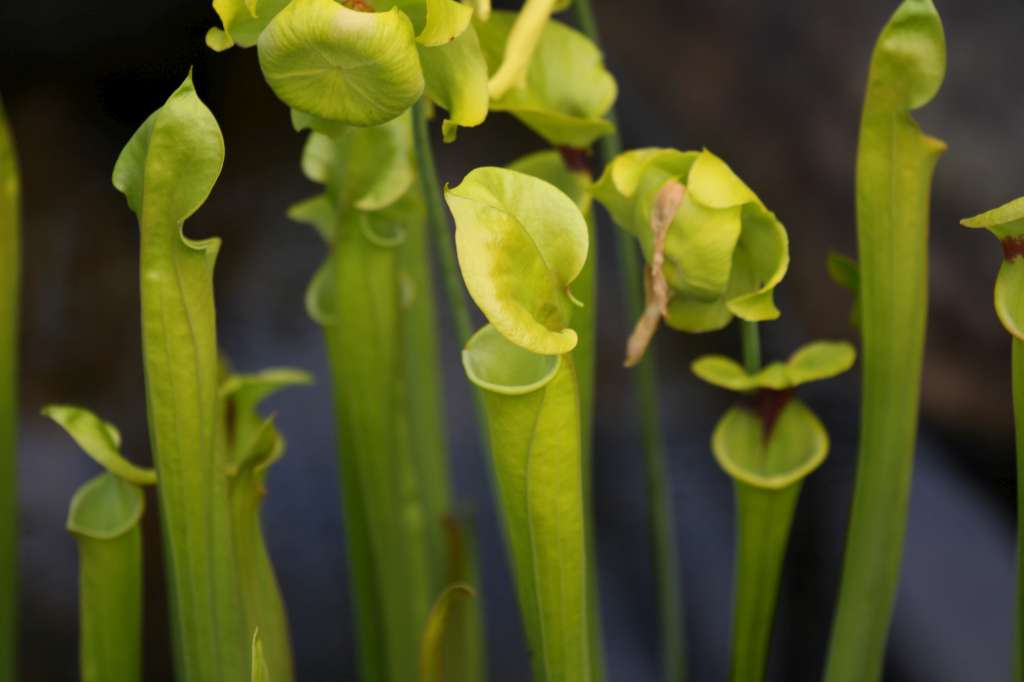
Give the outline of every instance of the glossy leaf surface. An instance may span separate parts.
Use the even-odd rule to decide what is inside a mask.
[[[853,301],[850,314],[850,325],[856,328],[860,328],[860,310],[859,295],[860,281],[859,268],[855,260],[838,252],[830,251],[826,263],[829,276],[833,281],[849,291],[853,294]]]
[[[206,43],[211,49],[221,52],[237,44],[241,47],[251,47],[255,45],[261,33],[272,19],[288,4],[291,0],[213,0],[213,7],[221,21],[222,28],[211,28],[206,35]]]
[[[65,527],[76,537],[79,553],[79,652],[80,674],[84,682],[101,682],[112,679],[131,681],[141,679],[142,651],[142,557],[140,520],[144,510],[144,495],[140,486],[156,483],[155,473],[131,463],[120,454],[121,437],[117,429],[83,408],[51,404],[42,411],[63,428],[83,450],[107,471],[81,486],[72,499]]]
[[[500,60],[489,83],[489,90],[492,98],[499,99],[512,89],[524,86],[529,66],[558,0],[525,0],[519,12],[511,15],[513,18],[506,31],[505,43],[502,47]],[[497,18],[497,13],[492,13],[487,23]]]
[[[900,568],[916,434],[928,297],[927,257],[930,194],[933,169],[946,145],[922,133],[909,112],[927,103],[939,89],[945,72],[945,41],[941,21],[931,0],[904,0],[882,31],[872,55],[861,122],[856,175],[856,193],[863,381],[858,465],[839,597],[824,676],[825,682],[874,682],[881,679],[885,648]]]
[[[451,612],[456,608],[460,600],[477,598],[471,586],[464,584],[453,584],[444,590],[434,603],[428,617],[422,638],[419,659],[419,682],[443,682],[447,679],[444,655],[444,644]]]
[[[543,179],[560,189],[575,202],[587,220],[589,248],[586,264],[573,284],[574,295],[583,304],[573,310],[571,323],[578,336],[578,343],[573,352],[579,387],[581,412],[584,492],[588,534],[588,575],[591,611],[589,617],[592,633],[591,654],[599,659],[601,655],[600,640],[601,636],[596,547],[596,539],[594,535],[592,477],[592,422],[596,349],[597,298],[595,220],[590,192],[591,176],[588,170],[570,170],[559,151],[549,150],[530,154],[512,163],[508,168]],[[604,668],[598,659],[593,666],[595,670]]]
[[[292,655],[287,614],[273,565],[266,546],[261,524],[261,508],[266,492],[266,473],[269,466],[283,455],[286,446],[272,419],[263,417],[256,408],[271,394],[284,388],[311,383],[312,378],[304,371],[288,368],[274,368],[251,374],[229,374],[221,384],[219,393],[221,400],[221,439],[226,450],[223,460],[227,464],[228,492],[231,508],[232,546],[238,571],[237,579],[244,612],[246,631],[260,631],[262,663],[271,679],[286,682],[294,678]]]
[[[734,359],[721,355],[708,355],[698,358],[692,365],[693,372],[704,381],[729,390],[744,392],[760,389],[782,390],[795,387],[805,383],[831,378],[848,370],[853,365],[856,355],[854,347],[846,342],[817,341],[806,345],[794,352],[785,363],[777,362],[766,366],[754,374],[750,374]]]
[[[310,139],[302,164],[308,176],[326,185],[325,195],[294,208],[291,214],[315,225],[331,246],[330,255],[311,283],[306,302],[313,317],[324,326],[331,363],[340,441],[340,465],[347,540],[360,646],[360,668],[365,679],[402,681],[415,678],[421,633],[433,598],[444,585],[442,519],[449,509],[445,442],[440,413],[436,334],[422,207],[412,169],[409,117],[403,116],[380,128],[352,129],[336,140]]]
[[[730,682],[764,682],[780,581],[794,513],[802,486],[799,482],[780,489],[767,489],[737,481],[735,485],[737,528],[736,569],[736,587],[733,623]]]
[[[182,236],[182,224],[205,200],[223,167],[224,142],[214,117],[197,96],[189,77],[158,110],[146,120],[122,151],[114,168],[113,181],[139,219],[143,349],[151,445],[159,480],[158,488],[173,635],[176,676],[185,682],[219,679],[240,679],[249,675],[248,634],[244,629],[234,559],[230,552],[230,524],[227,485],[217,447],[218,363],[212,277],[220,240],[195,241]]]
[[[670,290],[664,318],[671,327],[688,332],[712,331],[725,327],[734,316],[750,321],[777,319],[779,312],[773,301],[773,289],[782,281],[789,264],[788,237],[782,224],[720,158],[708,152],[681,152],[669,149],[650,148],[625,152],[607,166],[593,193],[622,228],[636,236],[649,263],[656,254],[652,221],[661,191],[671,182],[681,183],[684,192],[664,235],[661,271]]]
[[[778,397],[785,403],[776,415],[770,415],[771,424],[767,424],[763,408],[758,410],[741,403],[729,409],[716,426],[712,439],[712,449],[718,463],[732,478],[751,486],[776,490],[790,485],[802,479],[822,463],[827,455],[829,441],[826,431],[816,416],[800,400]]]
[[[84,452],[100,465],[123,480],[140,485],[151,485],[156,483],[156,474],[154,470],[138,466],[126,459],[121,453],[121,434],[111,423],[102,420],[87,409],[68,405],[51,405],[44,408],[42,413],[60,425],[74,440]]]
[[[254,632],[252,643],[251,664],[251,682],[269,682],[274,679],[271,675],[266,662],[260,631],[257,628]]]
[[[449,116],[442,124],[445,142],[454,141],[457,127],[470,127],[479,125],[485,120],[489,107],[487,88],[487,67],[476,30],[473,26],[469,26],[466,30],[450,42],[434,47],[419,47],[420,62],[423,70],[427,95],[437,104],[448,111]]]
[[[81,487],[73,497],[66,525],[77,541],[79,558],[79,663],[82,682],[106,682],[113,679],[134,682],[142,679],[142,635],[143,595],[142,540],[139,524],[144,508],[144,496],[140,487],[108,472],[94,478]]]
[[[997,314],[1005,329],[1016,338],[1024,340],[1024,250],[1024,196],[1001,206],[976,216],[960,221],[963,226],[971,228],[986,228],[1002,243],[1004,257],[997,278],[994,295],[994,301]]]
[[[596,260],[594,221],[590,191],[591,179],[588,171],[573,171],[568,168],[560,153],[552,149],[527,155],[508,165],[509,169],[539,178],[555,186],[573,200],[587,221],[589,247],[586,263],[572,284],[573,295],[582,305],[572,310],[571,323],[573,329],[577,331],[578,341],[574,353],[580,390],[584,427],[584,451],[589,450],[590,414],[593,397],[594,367],[596,355],[596,314],[597,310],[595,266]]]
[[[268,84],[280,99],[294,109],[346,125],[371,126],[387,122],[411,107],[423,92],[424,85],[412,23],[397,7],[385,12],[362,12],[350,9],[332,0],[294,0],[274,18],[259,37],[258,48],[260,65]]]
[[[578,389],[571,355],[539,355],[517,346],[488,324],[473,336],[463,353],[463,362],[470,380],[482,390],[495,471],[512,557],[518,597],[533,661],[534,679],[546,682],[591,681],[585,531],[582,485]]]
[[[535,54],[517,68],[524,69],[515,84],[500,92],[491,89],[491,110],[510,112],[552,145],[587,148],[597,139],[612,132],[615,128],[605,117],[617,97],[617,85],[612,75],[605,69],[601,52],[586,36],[559,21],[546,21],[538,34]],[[511,53],[518,54],[513,59],[518,62],[525,58],[525,53],[514,51],[514,33],[518,28],[523,15],[496,10],[487,22],[477,25],[482,47],[492,74],[492,87],[507,64],[501,60]]]
[[[494,326],[516,344],[537,353],[558,354],[570,351],[577,345],[577,333],[569,328],[573,299],[568,287],[584,268],[587,255],[587,224],[575,203],[557,188],[542,180],[510,170],[490,167],[474,169],[457,187],[445,191],[445,196],[456,222],[456,244],[460,268],[471,296]]]

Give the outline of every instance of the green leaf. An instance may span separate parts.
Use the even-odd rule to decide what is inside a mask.
[[[1011,234],[1018,237],[1017,230],[1021,228],[1020,221],[1024,220],[1024,197],[1020,197],[995,208],[975,216],[961,220],[961,226],[972,228],[987,228],[998,238],[1002,239]],[[1007,232],[1012,229],[1013,233]]]
[[[461,582],[450,586],[444,590],[434,603],[429,614],[422,638],[419,659],[419,682],[445,682],[444,642],[449,622],[449,614],[459,598],[475,598],[476,594],[472,587]]]
[[[445,143],[454,141],[457,126],[473,127],[483,122],[487,116],[489,103],[487,91],[487,65],[481,50],[476,30],[471,25],[452,42],[436,47],[419,47],[419,54],[426,84],[426,92],[433,101],[449,112],[449,118],[443,122]]]
[[[846,342],[819,341],[805,345],[792,354],[785,363],[776,362],[766,366],[754,374],[749,373],[733,359],[720,355],[706,355],[695,360],[692,365],[693,372],[704,381],[729,390],[746,392],[758,389],[782,390],[794,388],[802,384],[834,377],[848,370],[855,362],[856,352],[852,345]]]
[[[589,212],[592,199],[590,192],[592,185],[588,171],[572,171],[566,164],[561,154],[555,150],[543,150],[525,155],[508,165],[508,169],[539,178],[553,185],[572,199],[584,214]]]
[[[831,279],[837,284],[853,293],[857,293],[860,285],[859,280],[859,270],[856,261],[850,257],[835,251],[829,251],[826,263],[828,272]]]
[[[476,24],[481,44],[491,72],[491,110],[509,112],[554,146],[587,148],[597,139],[614,131],[614,126],[604,118],[616,99],[617,87],[615,80],[605,68],[600,50],[583,34],[558,21],[549,21],[539,5],[552,0],[529,0],[519,14],[496,10],[487,22]],[[526,32],[537,45],[526,51]]]
[[[251,374],[227,374],[220,386],[221,440],[225,452],[219,459],[224,462],[228,481],[227,491],[231,509],[230,525],[231,543],[237,569],[236,581],[240,592],[245,631],[260,631],[262,666],[271,679],[286,682],[294,678],[293,660],[286,609],[265,541],[260,520],[261,509],[266,493],[265,480],[268,467],[284,454],[285,444],[272,419],[258,413],[258,406],[271,394],[287,387],[310,384],[313,380],[307,372],[291,368],[271,368]],[[250,674],[256,675],[261,670],[253,667]]]
[[[521,395],[535,392],[548,384],[561,369],[561,355],[542,355],[513,344],[494,325],[487,325],[473,335],[462,355],[463,366],[469,379],[478,387],[487,391],[508,395]]]
[[[443,45],[454,41],[468,29],[473,15],[473,9],[455,0],[425,0],[426,8],[426,21],[424,26],[417,37],[417,43],[427,47],[434,47]]]
[[[0,680],[11,682],[15,681],[17,594],[17,548],[16,434],[18,413],[18,350],[21,265],[20,207],[21,197],[19,172],[14,141],[0,100]]]
[[[997,277],[994,300],[998,317],[1007,331],[1017,338],[1024,340],[1024,299],[1020,295],[1024,281],[1024,196],[989,211],[961,221],[962,226],[973,228],[986,228],[1001,242],[1003,249],[1003,260]]]
[[[836,342],[818,341],[806,345],[797,350],[788,360],[785,367],[789,379],[793,386],[834,377],[847,371],[855,362],[856,352],[853,346],[846,342]]]
[[[157,488],[161,514],[177,676],[183,680],[240,679],[248,675],[248,634],[244,629],[233,557],[222,549],[230,544],[230,524],[225,463],[214,456],[217,449],[218,359],[212,275],[220,240],[193,241],[182,236],[182,224],[206,199],[222,168],[224,153],[223,139],[212,113],[198,100],[190,78],[146,121],[124,148],[115,166],[113,180],[139,218],[143,350],[151,444],[160,484]]]
[[[596,253],[591,248],[585,265],[573,285],[575,295],[583,305],[573,310],[571,323],[578,336],[578,344],[573,351],[579,388],[581,412],[584,492],[587,518],[592,520],[592,457],[591,450],[596,343],[597,302]],[[540,178],[556,186],[575,202],[587,220],[590,244],[596,244],[595,225],[590,189],[592,182],[589,170],[569,170],[560,152],[547,150],[529,154],[510,164],[508,168]],[[588,539],[588,581],[591,598],[589,619],[592,632],[591,652],[595,659],[592,670],[600,670],[600,627],[595,540],[591,524]]]
[[[729,409],[716,426],[712,439],[713,454],[721,467],[732,477],[754,487],[777,490],[784,488],[805,477],[823,462],[828,452],[828,435],[817,417],[799,400],[789,398],[771,424],[766,424],[765,417],[746,404],[740,404]]]
[[[229,441],[232,446],[230,461],[235,472],[248,466],[260,472],[283,452],[283,444],[272,424],[272,420],[264,418],[257,410],[262,401],[271,395],[285,388],[313,384],[313,377],[307,372],[293,368],[270,368],[251,374],[231,374],[220,385],[220,397],[228,403],[228,412],[231,416],[229,427]]]
[[[334,207],[328,195],[324,193],[316,195],[292,205],[287,209],[287,217],[292,220],[312,226],[328,245],[333,243],[336,218]]]
[[[522,87],[526,80],[526,74],[544,29],[550,18],[557,0],[525,0],[519,13],[508,13],[509,24],[505,32],[504,44],[500,50],[500,59],[494,69],[489,84],[490,96],[494,99],[500,99],[513,88]],[[494,25],[493,21],[498,19],[498,13],[492,13],[487,25]]]
[[[97,540],[111,540],[123,535],[137,526],[144,510],[144,497],[141,487],[108,471],[92,479],[78,490],[72,500],[66,524],[67,530],[75,535]]]
[[[491,0],[462,0],[464,4],[471,6],[474,11],[475,18],[482,22],[485,22],[489,20],[492,10]]]
[[[336,323],[336,316],[337,304],[335,300],[334,273],[334,264],[333,257],[329,256],[315,272],[305,292],[304,301],[306,312],[313,321],[323,326],[328,326]]]
[[[261,638],[259,628],[255,628],[253,635],[251,653],[251,682],[270,682],[272,678],[266,662]]]
[[[140,467],[126,459],[121,453],[121,436],[119,431],[111,424],[102,420],[90,411],[84,408],[68,405],[50,405],[43,408],[42,413],[60,425],[91,458],[107,470],[126,481],[140,485],[151,485],[157,482],[156,472],[152,469]]]
[[[730,680],[764,680],[765,676],[781,576],[794,513],[802,485],[798,482],[778,490],[756,487],[737,481],[735,486],[737,527],[733,629]]]
[[[877,682],[881,677],[893,603],[898,585],[916,436],[928,301],[927,254],[931,182],[935,165],[946,145],[922,133],[909,112],[927,103],[937,92],[945,72],[945,42],[941,21],[931,0],[903,0],[882,31],[872,55],[862,115],[856,169],[856,195],[863,376],[861,398],[861,421],[857,477],[847,537],[843,573],[824,677],[825,682]]]
[[[391,219],[404,226],[405,240],[397,250],[398,257],[402,367],[405,388],[403,404],[408,415],[411,460],[418,483],[417,494],[422,501],[425,517],[431,521],[424,530],[429,546],[432,584],[435,592],[449,582],[464,581],[480,585],[472,571],[476,557],[467,555],[458,568],[451,567],[445,531],[452,514],[451,485],[449,469],[449,447],[446,429],[444,391],[440,358],[439,324],[430,240],[422,191],[418,182],[407,196],[389,209]],[[460,609],[453,632],[459,632],[460,668],[466,670],[462,678],[450,673],[449,680],[471,682],[480,679],[483,660],[483,637],[479,602]],[[474,548],[468,545],[465,552],[471,552]]]
[[[859,298],[860,280],[859,268],[855,260],[838,252],[830,251],[827,257],[826,265],[829,276],[834,282],[852,292],[854,296],[850,314],[850,323],[853,327],[860,328]]]
[[[221,52],[236,44],[242,47],[251,47],[255,45],[261,33],[272,19],[288,4],[290,0],[213,0],[213,7],[221,21],[223,29],[211,28],[206,35],[206,44],[215,51]]]
[[[590,249],[586,263],[574,282],[574,296],[583,304],[573,310],[571,323],[578,336],[578,345],[574,348],[584,416],[584,450],[588,451],[590,413],[593,390],[593,375],[595,355],[596,314],[597,310],[596,299],[595,253]],[[591,210],[590,173],[569,170],[559,151],[546,150],[529,154],[513,162],[508,168],[543,180],[555,186],[574,201],[587,220],[589,244],[595,243],[593,214]]]
[[[347,124],[337,121],[320,117],[313,114],[292,108],[290,111],[290,118],[293,129],[297,132],[301,132],[305,130],[320,133],[328,137],[333,138],[337,137],[345,133],[349,127]]]
[[[788,238],[783,225],[721,159],[706,150],[699,152],[681,152],[669,149],[649,148],[624,153],[611,162],[594,188],[594,194],[621,227],[636,236],[649,263],[654,255],[652,220],[660,192],[671,182],[681,183],[686,191],[665,235],[662,271],[670,290],[665,321],[674,328],[693,333],[720,330],[735,316],[752,322],[778,318],[779,312],[773,301],[774,288],[782,281],[789,265]]]
[[[275,17],[259,37],[258,46],[260,66],[270,87],[280,99],[294,109],[346,125],[369,126],[382,124],[400,115],[421,96],[424,86],[412,24],[407,16],[397,8],[378,13],[358,12],[330,0],[294,0]]]
[[[1024,339],[1024,300],[1021,296],[1021,291],[1024,291],[1024,260],[1018,257],[1001,265],[997,278],[994,296],[997,315],[1005,328],[1015,337]]]
[[[587,224],[575,203],[561,191],[543,180],[506,169],[487,167],[473,170],[457,188],[446,190],[445,196],[456,222],[456,244],[459,263],[470,294],[492,324],[514,343],[539,354],[560,354],[572,350],[577,344],[577,333],[570,328],[572,300],[568,287],[584,268],[588,247]]]
[[[406,14],[412,23],[418,45],[425,47],[436,47],[450,43],[460,36],[470,27],[474,9],[456,0],[373,0],[373,6],[377,11],[388,10],[396,7]]]
[[[139,524],[144,508],[144,496],[141,488],[109,472],[91,479],[74,494],[68,515],[67,528],[76,537],[79,556],[79,662],[82,682],[104,682],[108,680],[138,681],[142,679],[142,619],[143,611],[142,544]]]
[[[579,399],[572,356],[538,355],[509,341],[493,325],[486,325],[470,339],[462,356],[468,376],[482,391],[496,478],[511,552],[519,602],[533,662],[534,680],[591,681],[586,567],[586,536],[581,475]]]
[[[442,652],[444,664],[444,679],[448,682],[475,682],[486,678],[484,670],[486,668],[483,617],[480,598],[462,601],[459,608],[447,614]],[[464,514],[446,514],[443,519],[445,534],[445,580],[448,585],[462,584],[472,587],[481,585],[480,571],[475,529],[471,520]],[[478,596],[474,588],[474,597]]]
[[[407,291],[401,273],[408,240],[385,243],[382,226],[368,227],[367,221],[389,220],[388,210],[402,211],[399,203],[385,211],[371,213],[351,212],[340,216],[328,266],[318,275],[323,291],[329,291],[329,324],[324,327],[331,362],[340,445],[339,456],[347,540],[360,643],[362,678],[399,681],[415,678],[421,628],[436,592],[431,560],[440,549],[440,524],[431,524],[428,494],[423,489],[436,479],[422,474],[420,456],[428,457],[409,431],[411,420],[406,389],[404,331]]]
[[[335,138],[316,133],[309,136],[302,154],[302,170],[309,179],[327,185],[327,192],[337,214],[342,214],[352,209],[363,211],[378,211],[391,205],[407,194],[416,177],[411,158],[412,138],[409,115],[403,115],[383,125],[364,128],[352,128]]]

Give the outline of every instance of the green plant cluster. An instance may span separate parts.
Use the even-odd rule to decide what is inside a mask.
[[[601,205],[621,231],[616,247],[625,277],[620,302],[637,323],[625,344],[625,366],[636,367],[648,471],[665,677],[676,682],[686,677],[681,591],[657,416],[651,341],[661,324],[692,335],[738,326],[743,356],[705,355],[691,363],[696,378],[739,395],[710,432],[710,452],[734,484],[737,525],[731,680],[764,680],[784,558],[803,480],[826,461],[828,430],[796,391],[805,383],[833,378],[853,367],[858,351],[847,341],[811,341],[783,361],[762,364],[762,326],[781,317],[774,295],[791,266],[786,226],[727,163],[710,151],[652,147],[622,151],[614,120],[617,83],[604,65],[589,0],[574,0],[578,30],[555,15],[570,7],[564,0],[525,0],[519,11],[493,10],[487,0],[213,0],[220,24],[205,35],[211,50],[254,47],[264,79],[306,139],[299,167],[321,190],[287,210],[289,219],[312,226],[323,239],[327,256],[312,273],[304,304],[321,329],[330,366],[340,479],[361,678],[373,682],[477,682],[486,678],[479,573],[471,519],[457,506],[450,478],[441,362],[459,350],[441,348],[435,283],[441,277],[493,476],[535,682],[592,682],[604,679],[590,464],[597,304],[595,205]],[[141,525],[149,486],[155,490],[163,543],[175,674],[180,682],[289,682],[295,675],[286,609],[260,524],[268,470],[285,453],[284,437],[258,407],[273,392],[313,381],[298,368],[236,374],[218,349],[212,276],[221,241],[186,238],[183,224],[207,201],[226,154],[218,124],[195,90],[191,75],[128,141],[113,170],[113,183],[138,218],[143,355],[152,470],[125,457],[119,430],[82,407],[52,404],[43,411],[105,470],[76,492],[66,521],[79,549],[80,669],[83,681],[141,680],[144,594]],[[920,131],[910,114],[936,96],[946,71],[942,23],[931,0],[904,0],[885,26],[872,53],[860,130],[856,172],[858,260],[831,254],[827,271],[855,294],[851,321],[859,334],[862,383],[860,449],[843,572],[824,675],[826,682],[879,681],[900,566],[916,432],[927,306],[927,242],[932,171],[945,146]],[[20,191],[13,144],[0,109],[0,598],[0,682],[14,680],[14,436]],[[1011,335],[1019,462],[1024,455],[1024,198],[963,221],[992,231],[1004,248],[994,296],[997,316]],[[504,166],[475,167],[456,185],[441,187],[434,164],[430,119],[439,107],[443,142],[503,111],[519,120],[548,146]],[[473,333],[466,292],[487,321]],[[595,180],[595,144],[603,167]]]

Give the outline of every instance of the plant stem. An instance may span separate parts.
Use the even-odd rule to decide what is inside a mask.
[[[937,160],[946,148],[944,143],[923,133],[907,110],[925,105],[939,89],[945,68],[945,43],[941,22],[931,0],[904,0],[883,30],[872,56],[860,126],[855,181],[859,270],[859,306],[862,346],[860,357],[862,384],[857,466],[838,598],[823,678],[828,682],[877,682],[883,678],[885,651],[901,569],[917,432],[928,304],[928,235],[932,177]]]
[[[760,682],[764,680],[782,570],[793,516],[802,486],[800,481],[779,490],[761,488],[736,480],[735,485],[737,533],[735,600],[730,681],[735,682]]]
[[[0,682],[14,682],[16,658],[17,563],[16,484],[16,426],[18,410],[17,389],[17,371],[18,309],[20,274],[19,184],[14,145],[6,124],[3,108],[0,103]]]
[[[1024,342],[1014,336],[1012,344],[1012,389],[1015,429],[1017,464],[1017,504],[1018,508],[1017,541],[1017,603],[1015,645],[1014,678],[1017,682],[1024,680],[1024,564],[1021,554],[1024,543],[1024,487],[1021,483],[1024,479]]]
[[[742,355],[745,368],[748,373],[753,373],[758,371],[761,367],[762,362],[761,355],[761,348],[758,323],[744,320],[740,320]]]
[[[466,343],[472,334],[472,322],[460,279],[452,238],[452,232],[445,208],[442,204],[442,190],[435,167],[426,116],[425,102],[422,98],[413,107],[413,126],[416,162],[427,210],[428,221],[433,234],[441,271],[441,276],[459,345]],[[486,433],[485,425],[481,422],[481,433]]]
[[[453,323],[455,334],[460,346],[464,346],[472,334],[473,326],[457,263],[450,221],[442,200],[443,192],[436,170],[427,121],[425,100],[421,99],[413,107],[414,154],[426,209],[429,229],[432,234],[440,268],[440,274]],[[459,578],[464,581],[471,577],[478,596],[463,607],[459,622],[463,628],[483,623],[481,600],[482,589],[476,570],[475,544],[470,543],[470,548],[460,562],[462,569],[473,569]],[[465,651],[460,652],[461,671],[471,678],[482,675],[486,665],[484,637],[478,630],[464,644]],[[489,448],[488,429],[480,392],[473,388],[473,405],[479,434],[485,450]],[[449,562],[459,558],[449,556]]]
[[[737,539],[735,581],[735,597],[730,681],[735,682],[760,682],[764,681],[782,570],[793,517],[802,485],[798,482],[777,490],[759,487],[735,480]],[[762,367],[761,347],[758,322],[740,320],[742,359],[747,372],[753,374]]]
[[[686,679],[686,638],[683,616],[684,606],[672,501],[668,489],[664,447],[661,436],[654,350],[650,348],[643,359],[631,372],[638,403],[642,445],[647,473],[654,561],[658,594],[660,642],[664,679],[670,682],[680,682]],[[621,230],[615,230],[616,249],[624,294],[625,311],[630,320],[640,319],[644,306],[643,280],[640,254],[633,238]],[[597,22],[589,0],[574,0],[573,9],[580,29],[600,48],[601,44]],[[622,144],[614,107],[605,116],[615,125],[617,131],[600,139],[600,154],[603,166],[622,152]]]

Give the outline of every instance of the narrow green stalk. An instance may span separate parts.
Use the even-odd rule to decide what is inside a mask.
[[[583,305],[572,312],[572,324],[578,335],[578,346],[573,350],[580,396],[583,490],[587,533],[588,581],[591,666],[596,682],[602,681],[604,668],[596,543],[596,529],[594,524],[592,482],[593,461],[592,444],[592,427],[596,345],[597,299],[597,274],[596,223],[591,192],[593,178],[588,168],[572,168],[560,151],[550,150],[530,154],[510,164],[509,168],[544,180],[559,188],[577,204],[586,219],[590,248],[585,265],[573,283],[573,294]]]
[[[182,235],[183,222],[205,201],[220,174],[224,156],[223,138],[213,115],[197,97],[190,76],[153,115],[146,120],[124,148],[114,168],[113,181],[138,217],[140,230],[140,276],[142,333],[148,419],[153,456],[160,482],[158,488],[176,675],[179,682],[235,681],[248,676],[250,633],[245,632],[232,540],[226,463],[217,445],[219,369],[213,289],[213,269],[220,245],[219,239],[191,240]]]
[[[792,520],[801,487],[799,482],[779,490],[764,489],[736,479],[735,487],[737,523],[736,586],[730,678],[732,682],[760,682],[764,679],[781,574]],[[758,322],[740,320],[742,355],[744,367],[752,375],[761,369],[762,362]]]
[[[961,225],[971,229],[985,228],[1001,242],[1003,260],[996,279],[993,299],[997,317],[1013,338],[1011,370],[1018,471],[1018,481],[1024,481],[1024,325],[1024,300],[1020,298],[1021,284],[1024,280],[1024,261],[1019,246],[1024,235],[1024,196],[985,212],[962,220]],[[1017,605],[1014,662],[1014,680],[1024,680],[1024,561],[1021,556],[1024,545],[1024,486],[1018,484],[1018,566]]]
[[[574,307],[569,290],[586,263],[588,247],[587,224],[576,203],[550,183],[512,170],[490,167],[475,169],[444,196],[457,224],[456,243],[460,270],[473,299],[491,323],[472,336],[462,355],[468,378],[481,390],[499,501],[536,682],[594,682],[591,668],[586,527],[584,507],[579,388],[572,356],[579,334],[569,326]]]
[[[745,320],[739,320],[741,333],[741,340],[743,364],[748,373],[755,373],[760,369],[762,364],[761,347],[758,323]]]
[[[1024,561],[1021,556],[1024,545],[1024,486],[1019,483],[1024,480],[1024,341],[1014,336],[1012,344],[1012,383],[1017,462],[1018,497],[1017,558],[1017,600],[1014,669],[1014,679],[1018,682],[1024,681]]]
[[[732,406],[719,421],[711,438],[712,451],[721,468],[734,479],[736,506],[736,537],[734,606],[730,680],[734,682],[762,682],[765,678],[780,582],[792,521],[803,479],[825,460],[828,450],[828,434],[815,414],[793,394],[800,384],[835,377],[851,367],[857,355],[851,343],[820,341],[802,346],[785,361],[761,367],[757,323],[741,322],[744,367],[731,358],[717,354],[698,358],[691,367],[696,375],[708,383],[743,394],[743,399]]]
[[[411,156],[413,142],[410,116],[403,116],[381,126],[350,129],[334,137],[314,133],[307,142],[302,164],[308,178],[324,185],[325,192],[290,208],[291,218],[313,224],[329,244],[331,254],[315,276],[307,293],[307,311],[324,329],[331,369],[339,443],[339,468],[352,591],[355,599],[361,678],[398,682],[414,679],[420,637],[432,602],[445,587],[446,550],[442,524],[451,507],[436,352],[436,325],[424,214]]]
[[[941,21],[931,0],[904,0],[883,30],[873,52],[861,121],[856,173],[856,197],[862,343],[862,372],[861,421],[857,469],[838,602],[833,624],[825,673],[826,682],[876,682],[882,676],[886,643],[898,584],[906,524],[916,435],[928,305],[927,255],[931,181],[935,165],[946,145],[922,133],[909,113],[930,101],[939,90],[945,73],[945,43]]]
[[[104,682],[111,681],[136,682],[142,679],[143,562],[140,522],[144,505],[144,495],[140,487],[111,473],[104,473],[89,481],[77,491],[72,501],[66,527],[76,537],[79,554],[79,657],[81,682]]]
[[[295,675],[286,607],[266,545],[261,524],[261,510],[267,493],[266,476],[268,468],[284,455],[285,443],[275,426],[272,418],[265,418],[257,410],[260,403],[271,394],[285,387],[311,383],[311,377],[300,370],[277,368],[253,374],[228,374],[220,386],[220,443],[228,466],[226,470],[231,511],[232,544],[238,572],[237,581],[241,592],[246,632],[259,631],[264,657],[263,662],[274,681],[291,682]]]
[[[448,455],[449,446],[445,424],[445,404],[440,362],[438,322],[434,275],[430,254],[430,237],[428,225],[421,219],[415,229],[407,230],[406,242],[401,249],[399,264],[414,290],[411,302],[403,301],[402,338],[405,402],[408,407],[409,431],[415,441],[415,455],[412,459],[414,477],[421,487],[427,527],[426,533],[430,544],[431,579],[436,591],[446,587],[445,574],[447,551],[443,529],[452,509]]]
[[[778,490],[762,488],[736,480],[735,485],[737,524],[736,583],[730,681],[735,682],[760,682],[764,680],[781,575],[792,521],[802,484],[798,482]]]
[[[452,238],[452,229],[442,202],[442,189],[436,172],[426,115],[426,102],[421,98],[413,108],[413,128],[417,168],[427,210],[428,220],[433,237],[441,271],[441,277],[458,342],[463,345],[472,335],[473,327],[467,302],[459,276]],[[482,434],[486,432],[479,418]]]
[[[16,429],[18,408],[17,387],[18,318],[20,279],[20,183],[13,140],[0,101],[0,682],[14,682],[16,675],[17,550]]]
[[[157,483],[156,471],[135,465],[121,454],[121,436],[117,428],[86,409],[72,405],[53,404],[45,407],[41,413],[64,429],[80,448],[107,471],[82,485],[72,498],[65,528],[76,538],[79,552],[79,660],[81,682],[104,682],[108,680],[139,681],[142,673],[143,560],[140,521],[146,504],[142,486]]]
[[[399,247],[373,244],[359,227],[358,214],[340,218],[333,253],[338,324],[328,328],[342,458],[352,460],[351,469],[343,471],[344,498],[362,501],[373,574],[370,583],[353,584],[357,591],[375,589],[383,657],[377,662],[384,668],[374,679],[401,682],[415,678],[420,634],[434,597],[429,564],[430,552],[422,497],[416,489],[407,410],[403,400],[400,293],[398,271]],[[361,641],[367,647],[374,634],[362,632]]]
[[[427,121],[425,99],[420,99],[412,109],[415,164],[427,213],[427,227],[432,236],[440,268],[440,275],[453,323],[456,338],[461,346],[472,336],[472,321],[457,266],[453,243],[451,224],[442,201],[442,189],[436,170]],[[478,597],[460,608],[456,627],[464,631],[478,625],[464,639],[465,652],[460,652],[458,672],[453,672],[453,678],[462,674],[468,679],[484,674],[486,659],[484,640],[479,629],[483,622],[481,598]],[[475,543],[461,543],[461,556],[452,556],[455,544],[449,543],[449,565],[465,572],[459,578],[468,583],[481,595],[481,585],[476,570]],[[474,391],[474,410],[481,439],[487,448],[487,429],[479,391]],[[429,250],[422,244],[422,261],[428,269],[427,282],[433,299],[433,282],[429,268]],[[440,376],[435,376],[435,384],[440,397]],[[436,344],[436,321],[430,330]],[[440,356],[435,352],[432,357],[439,360]],[[439,416],[438,427],[442,423]]]
[[[646,467],[658,601],[660,642],[664,679],[670,682],[680,682],[686,679],[686,639],[683,615],[684,606],[672,501],[668,489],[666,459],[661,435],[654,351],[652,347],[631,373],[638,404],[642,446]],[[616,250],[624,295],[625,312],[630,320],[639,319],[644,309],[643,275],[640,255],[634,239],[623,230],[615,230]],[[601,45],[597,22],[589,0],[575,0],[573,7],[580,28],[597,46]],[[615,132],[601,138],[599,142],[602,165],[606,164],[623,151],[616,113],[612,108],[605,117],[615,125]]]

